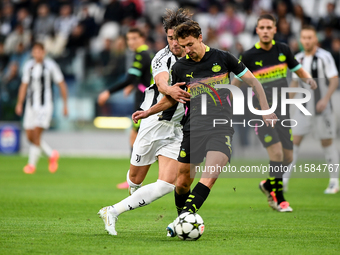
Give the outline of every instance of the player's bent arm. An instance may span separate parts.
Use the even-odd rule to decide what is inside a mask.
[[[190,94],[182,89],[179,87],[185,84],[184,82],[182,83],[177,83],[176,85],[172,86],[168,86],[169,74],[168,72],[164,71],[157,74],[154,78],[154,79],[159,91],[160,92],[165,95],[169,95],[170,96],[177,101],[183,103],[190,100]],[[176,86],[177,85],[178,85],[180,86]]]
[[[129,85],[133,84],[133,83],[136,79],[138,77],[132,74],[128,74],[127,78],[123,82],[116,86],[113,86],[106,90],[102,92],[98,95],[98,99],[97,99],[99,106],[103,106],[108,99],[109,99],[110,95],[128,86]]]
[[[334,91],[337,89],[338,85],[338,76],[335,76],[329,79],[329,84],[328,89],[326,95],[317,102],[316,107],[316,111],[319,113],[323,112],[326,108],[329,102]]]
[[[297,70],[295,72],[299,77],[300,78],[306,83],[310,85],[311,89],[315,90],[317,88],[317,84],[316,83],[312,77],[305,69],[301,67]]]
[[[17,115],[21,116],[22,114],[22,108],[25,98],[27,90],[28,84],[29,83],[21,83],[18,93],[18,97],[16,106],[15,111]]]
[[[135,111],[137,112],[133,113],[132,118],[135,123],[137,123],[139,119],[143,119],[160,112],[166,110],[171,107],[177,103],[171,96],[164,96],[159,102],[147,110],[143,111]]]
[[[165,71],[158,73],[154,78],[154,79],[159,91],[160,92],[164,95],[169,95],[168,87],[169,89],[168,83],[169,77],[169,73]]]
[[[266,110],[270,109],[268,103],[264,90],[262,85],[248,69],[247,71],[243,76],[239,77],[250,86],[251,86],[260,104],[261,108],[261,110]],[[276,123],[277,117],[275,113],[270,113],[272,114],[264,115],[262,116],[267,126],[272,125]],[[270,120],[274,120],[273,122]]]
[[[324,98],[325,99],[328,101],[330,100],[333,93],[337,90],[339,83],[339,76],[335,76],[329,79],[329,83],[328,90]]]
[[[68,92],[67,85],[65,81],[60,81],[62,82],[58,83],[60,90],[63,101],[64,107],[63,112],[64,116],[67,116],[68,115],[67,98]]]
[[[298,83],[299,82],[295,79],[293,79],[290,84],[289,87],[295,88],[299,86]],[[292,92],[289,93],[289,97],[290,99],[294,98],[296,93]]]
[[[231,80],[231,85],[233,85],[239,87],[240,87],[242,83],[239,79],[235,78],[233,78],[232,82]]]

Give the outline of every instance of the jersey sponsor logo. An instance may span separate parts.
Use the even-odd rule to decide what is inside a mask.
[[[212,71],[215,72],[219,72],[221,70],[221,66],[216,63],[214,65],[213,63]]]
[[[255,61],[255,65],[258,65],[262,67],[263,66],[262,62],[264,61],[261,60],[259,61]]]
[[[193,72],[190,73],[192,74],[186,74],[186,77],[193,78],[195,78],[193,76]]]
[[[287,72],[288,67],[286,63],[281,63],[283,64],[276,65],[269,67],[265,67],[260,69],[253,72],[254,76],[263,84],[264,83],[270,82],[278,80],[282,78],[286,78]]]
[[[278,59],[280,62],[285,62],[286,60],[286,56],[282,53],[280,53]]]

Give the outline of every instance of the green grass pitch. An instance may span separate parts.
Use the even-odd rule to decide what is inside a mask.
[[[16,156],[0,156],[0,254],[340,254],[340,194],[324,196],[323,191],[328,183],[328,179],[292,179],[286,197],[295,211],[285,214],[272,211],[268,206],[265,198],[258,189],[259,178],[222,178],[217,181],[208,199],[199,212],[204,220],[206,228],[202,238],[195,242],[187,242],[174,238],[167,238],[165,228],[176,216],[172,193],[147,206],[122,214],[117,223],[118,236],[109,236],[104,230],[104,224],[96,214],[101,207],[114,204],[127,196],[127,190],[116,190],[116,184],[125,180],[126,173],[129,163],[129,159],[61,158],[59,171],[54,174],[48,172],[46,158],[41,159],[35,175],[26,175],[21,171],[28,158]],[[144,185],[157,179],[157,163],[151,169]],[[233,165],[248,165],[265,163],[264,161],[234,160]]]

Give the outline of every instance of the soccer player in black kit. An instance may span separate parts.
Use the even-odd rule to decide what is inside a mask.
[[[201,28],[196,21],[188,21],[175,28],[175,36],[178,40],[181,47],[185,49],[187,55],[175,63],[172,70],[172,83],[187,82],[183,89],[188,90],[191,95],[191,100],[185,104],[186,113],[182,121],[183,127],[183,139],[178,159],[179,165],[175,194],[175,203],[179,215],[185,212],[197,212],[208,196],[220,172],[204,172],[200,180],[190,193],[190,186],[194,177],[189,174],[206,158],[205,168],[212,166],[221,169],[227,164],[231,156],[231,142],[234,131],[230,123],[232,115],[232,109],[230,103],[230,93],[228,89],[214,87],[218,84],[229,84],[229,76],[231,72],[245,80],[252,88],[259,100],[262,110],[268,110],[269,108],[262,86],[242,62],[228,52],[211,48],[202,42]],[[133,117],[134,121],[167,109],[169,111],[164,111],[161,117],[171,114],[171,110],[178,102],[168,97],[164,97],[160,102],[146,111],[134,113]],[[207,95],[207,115],[201,115],[201,95]],[[270,125],[272,120],[276,119],[276,114],[271,114],[262,116],[266,124]],[[213,119],[227,119],[229,124],[213,126]],[[175,233],[171,222],[167,228],[172,237]]]
[[[255,128],[255,131],[264,147],[267,149],[270,161],[269,165],[274,169],[283,169],[278,172],[270,171],[270,176],[266,181],[262,181],[259,186],[261,190],[266,196],[270,207],[280,212],[290,212],[293,210],[283,196],[282,177],[284,170],[283,165],[287,168],[292,161],[293,151],[293,137],[291,128],[286,126],[290,126],[289,121],[289,107],[286,108],[286,115],[282,115],[281,102],[281,88],[288,87],[286,77],[288,68],[295,73],[314,89],[318,88],[315,81],[312,78],[310,74],[304,70],[289,49],[288,45],[274,41],[274,36],[276,32],[276,19],[270,14],[263,14],[258,19],[256,30],[260,40],[254,47],[243,53],[240,59],[249,69],[262,84],[270,106],[272,105],[272,88],[278,88],[278,103],[275,113],[281,121],[286,119],[285,126],[281,125],[281,123],[277,123],[274,128],[265,126]],[[233,85],[239,86],[242,82],[236,78],[232,82]],[[258,101],[254,97],[253,104],[255,108],[259,107]]]
[[[145,43],[146,36],[142,30],[136,27],[131,27],[126,35],[128,45],[130,49],[135,52],[134,59],[132,65],[128,70],[125,80],[116,86],[112,86],[108,89],[99,94],[98,98],[98,102],[99,106],[103,106],[112,94],[130,85],[134,85],[136,90],[135,97],[134,111],[139,110],[143,99],[145,89],[150,86],[153,82],[153,78],[151,72],[151,62],[154,55],[149,48]],[[140,122],[138,122],[132,127],[130,135],[130,141],[131,151],[136,138],[139,128]],[[120,189],[127,189],[129,186],[127,182],[116,185]]]

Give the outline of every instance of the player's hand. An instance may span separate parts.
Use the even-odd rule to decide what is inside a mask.
[[[172,86],[168,88],[168,94],[175,100],[181,103],[185,103],[186,101],[190,101],[190,97],[191,97],[190,93],[187,92],[180,88],[181,86],[185,85],[185,82],[179,82],[181,83],[177,83]]]
[[[125,97],[129,96],[132,91],[133,91],[134,87],[134,85],[130,85],[126,87],[125,87],[123,91],[124,97]]]
[[[271,113],[273,114],[265,115],[262,116],[265,123],[267,127],[270,126],[270,127],[274,127],[278,119],[275,113]]]
[[[68,115],[68,110],[67,106],[64,106],[63,109],[63,114],[66,118]]]
[[[325,99],[321,99],[317,102],[316,107],[317,114],[318,113],[320,113],[324,111],[327,106],[328,102],[329,101]]]
[[[148,116],[149,118],[149,114],[148,111],[137,111],[132,114],[132,119],[135,124],[136,122],[137,124],[138,120],[147,118]]]
[[[99,94],[98,99],[97,98],[98,104],[99,106],[103,106],[107,100],[108,100],[110,96],[110,92],[107,90],[103,91],[103,92]]]
[[[311,78],[307,78],[309,79],[306,79],[306,83],[309,84],[311,89],[314,90],[317,88],[317,84],[315,80]]]
[[[23,109],[22,104],[17,104],[15,108],[15,113],[19,116],[23,115],[22,114]]]

